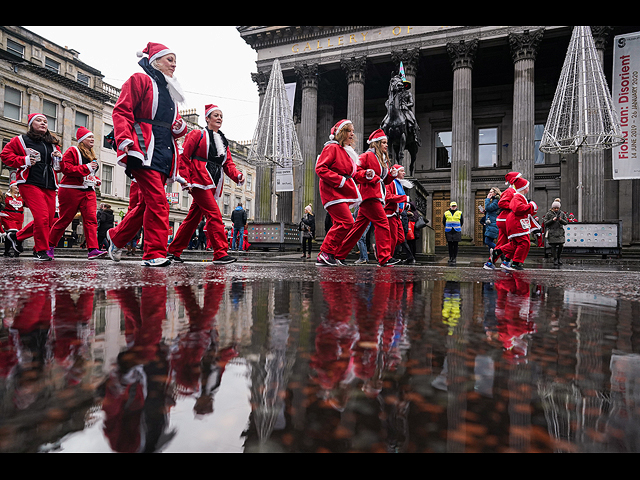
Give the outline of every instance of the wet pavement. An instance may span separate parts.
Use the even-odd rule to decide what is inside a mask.
[[[599,452],[640,452],[640,272],[620,264],[567,265],[558,270],[538,264],[524,272],[483,271],[473,259],[448,268],[437,263],[407,267],[379,268],[375,266],[328,268],[272,257],[265,260],[245,260],[223,267],[199,260],[162,269],[143,268],[136,262],[89,261],[65,258],[42,264],[28,258],[0,259],[3,282],[0,297],[0,452]]]

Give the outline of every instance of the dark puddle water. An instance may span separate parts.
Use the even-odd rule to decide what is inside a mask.
[[[24,262],[13,266],[0,296],[0,452],[640,452],[640,388],[639,302],[534,281],[517,274],[484,275],[485,280],[465,281],[465,274],[442,275],[419,269],[348,268],[343,270],[250,265],[222,268],[202,264],[176,266],[158,271],[129,265],[61,263],[56,268]]]

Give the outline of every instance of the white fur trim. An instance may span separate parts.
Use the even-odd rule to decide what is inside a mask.
[[[151,63],[155,60],[167,55],[171,54],[175,54],[174,53],[171,49],[167,48],[156,53],[156,54],[149,58],[149,63]]]
[[[375,138],[367,141],[367,144],[370,144],[374,142],[389,138],[385,135],[384,136],[378,137]]]

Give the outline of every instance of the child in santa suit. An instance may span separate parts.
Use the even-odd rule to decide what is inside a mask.
[[[180,158],[180,176],[186,181],[185,188],[191,192],[193,200],[189,213],[179,227],[175,237],[168,249],[168,257],[174,261],[182,262],[180,255],[189,244],[204,214],[206,218],[205,228],[207,237],[213,250],[213,264],[229,264],[238,260],[227,254],[229,246],[217,200],[221,197],[225,174],[241,187],[245,181],[243,173],[238,171],[232,159],[228,141],[220,129],[223,118],[222,110],[217,105],[205,105],[205,116],[207,125],[204,129],[191,131],[185,140]]]
[[[397,164],[392,167],[398,172],[396,178],[386,186],[385,212],[388,220],[390,230],[392,255],[395,251],[397,246],[405,243],[405,236],[401,218],[400,216],[403,210],[408,207],[409,198],[406,194],[404,188],[412,188],[413,184],[409,181],[404,179],[405,168],[401,165]]]
[[[139,201],[135,208],[129,212],[117,226],[107,232],[109,256],[115,261],[120,261],[123,249],[144,227],[144,249],[142,266],[169,266],[171,262],[167,257],[167,244],[169,233],[169,207],[166,197],[165,185],[181,180],[178,175],[179,151],[175,140],[187,134],[187,126],[178,113],[178,104],[185,102],[185,96],[174,74],[176,66],[176,54],[163,45],[150,42],[142,53],[138,54],[143,72],[132,75],[122,86],[121,93],[113,111],[114,134],[118,152],[118,163],[126,168],[126,173],[137,181],[139,188]]]
[[[22,229],[24,220],[24,203],[19,191],[15,172],[11,173],[10,187],[5,197],[5,208],[0,214],[0,232],[6,235],[10,232],[14,233]],[[11,246],[11,242],[5,238],[5,249],[4,256],[10,257],[20,255],[12,250]]]
[[[350,209],[352,205],[360,204],[362,198],[353,177],[357,171],[358,156],[352,146],[355,140],[355,136],[352,121],[344,119],[338,122],[331,130],[330,141],[325,144],[316,164],[315,171],[319,178],[319,190],[322,203],[334,223],[327,233],[321,247],[316,264],[334,266],[339,265],[336,255],[343,243],[344,239],[354,226],[354,220]]]
[[[520,176],[514,182],[515,193],[510,203],[509,208],[511,211],[506,222],[506,226],[509,241],[506,245],[498,246],[493,255],[493,259],[502,254],[504,255],[506,260],[501,267],[508,270],[523,270],[523,264],[528,255],[530,248],[531,217],[536,213],[538,208],[536,203],[527,199],[525,195],[529,192],[529,182]]]
[[[13,250],[17,253],[22,253],[23,249],[22,242],[33,236],[34,240],[35,260],[48,261],[52,259],[46,254],[49,247],[49,233],[54,221],[56,202],[57,180],[54,165],[62,156],[59,145],[59,141],[48,129],[48,121],[45,115],[40,113],[33,113],[28,116],[28,134],[14,137],[3,149],[0,158],[6,166],[17,169],[17,182],[25,204],[30,210],[35,219],[17,232],[10,232],[7,236],[12,245]]]
[[[517,178],[521,178],[522,174],[518,172],[510,172],[505,177],[505,185],[508,185],[508,188],[504,190],[500,196],[498,203],[498,206],[501,210],[497,217],[496,222],[499,232],[496,242],[496,246],[490,254],[490,258],[488,262],[484,264],[483,268],[490,270],[495,269],[495,263],[498,257],[494,258],[493,254],[500,246],[505,245],[509,242],[507,230],[507,218],[510,212],[510,203],[516,191],[513,184]]]
[[[50,231],[48,256],[54,257],[54,250],[63,235],[65,230],[79,210],[82,217],[84,234],[88,251],[88,259],[94,259],[105,255],[106,251],[99,250],[97,235],[97,201],[95,187],[100,185],[101,181],[95,174],[98,169],[98,163],[93,148],[95,140],[93,133],[84,127],[80,127],[77,131],[76,136],[79,146],[72,146],[63,154],[60,170],[63,176],[59,184],[60,189],[58,194],[59,208],[59,216]]]
[[[388,150],[387,137],[382,130],[376,130],[369,138],[368,143],[371,147],[358,158],[357,169],[354,178],[358,186],[362,200],[354,226],[343,240],[342,245],[336,253],[336,258],[343,263],[345,258],[360,239],[370,223],[374,223],[377,257],[380,266],[390,266],[398,262],[393,256],[393,252],[391,248],[391,238],[388,221],[384,209],[384,205],[386,194],[386,185],[393,181],[397,173],[396,169],[391,169],[387,155]]]

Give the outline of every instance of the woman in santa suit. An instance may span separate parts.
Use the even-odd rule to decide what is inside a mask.
[[[408,207],[409,198],[405,193],[404,188],[412,188],[413,184],[409,181],[404,179],[405,170],[402,165],[397,164],[392,167],[397,171],[397,177],[386,186],[385,212],[388,220],[390,230],[392,255],[398,245],[402,245],[405,241],[404,229],[400,215],[404,209]]]
[[[6,194],[5,199],[5,209],[0,214],[0,232],[7,234],[11,232],[17,232],[23,227],[24,217],[24,203],[19,191],[15,171],[11,172],[9,190]],[[13,250],[10,241],[6,238],[4,256],[18,256],[19,254]]]
[[[392,182],[397,174],[396,170],[390,167],[387,154],[388,150],[388,139],[384,132],[379,129],[372,133],[367,142],[371,147],[365,153],[361,155],[357,163],[357,170],[354,177],[359,189],[362,200],[354,226],[346,236],[336,254],[336,258],[343,263],[346,257],[359,240],[371,222],[375,228],[375,234],[377,257],[380,266],[390,266],[400,261],[393,258],[389,225],[384,209],[386,194],[386,185]]]
[[[28,116],[28,134],[15,137],[3,148],[0,158],[6,166],[17,169],[17,183],[26,206],[31,210],[34,220],[17,232],[10,232],[7,237],[16,253],[23,253],[22,242],[33,235],[35,244],[34,251],[35,260],[48,261],[52,259],[46,254],[49,247],[49,233],[54,221],[56,202],[57,179],[54,169],[54,162],[58,162],[62,155],[60,151],[59,140],[49,132],[47,118],[42,113],[33,113]]]
[[[346,236],[353,228],[354,220],[350,210],[350,206],[361,202],[362,198],[353,177],[356,173],[357,169],[358,156],[352,146],[355,140],[355,135],[352,121],[344,119],[338,122],[331,130],[330,141],[325,144],[316,164],[315,171],[319,178],[319,190],[322,203],[334,223],[327,233],[321,247],[316,264],[334,266],[339,265],[336,255]]]
[[[518,172],[510,172],[505,177],[505,184],[509,186],[500,196],[498,203],[500,210],[496,220],[499,232],[496,242],[496,246],[491,253],[489,261],[484,264],[483,268],[489,270],[495,269],[495,262],[497,261],[498,257],[494,259],[493,252],[497,251],[501,246],[506,245],[509,241],[509,235],[507,231],[507,218],[510,212],[510,203],[516,191],[513,185],[517,178],[521,178],[522,174]]]
[[[113,110],[114,133],[118,152],[118,163],[126,168],[126,173],[135,179],[140,191],[139,202],[116,227],[107,232],[109,256],[115,261],[120,261],[123,248],[144,228],[145,241],[142,266],[166,266],[171,263],[167,256],[167,243],[169,232],[169,206],[166,199],[165,184],[181,180],[178,176],[178,159],[179,153],[176,140],[187,133],[187,126],[178,113],[178,104],[185,101],[184,94],[174,74],[176,66],[176,54],[163,45],[150,42],[143,52],[137,55],[142,57],[139,63],[143,71],[130,77],[122,87],[120,96]]]
[[[95,141],[93,133],[84,127],[80,127],[77,131],[76,136],[79,146],[72,146],[63,154],[60,170],[63,176],[59,184],[60,189],[58,194],[59,208],[59,217],[55,222],[50,233],[48,255],[54,258],[54,249],[60,240],[65,230],[79,210],[82,216],[84,233],[88,250],[88,259],[94,259],[103,256],[107,252],[99,250],[97,235],[97,200],[94,187],[101,184],[100,180],[95,174],[98,169],[97,157],[92,149]]]
[[[193,200],[189,213],[178,229],[175,237],[168,250],[170,260],[182,262],[180,256],[189,243],[204,214],[206,218],[205,230],[213,250],[213,264],[227,264],[235,262],[237,258],[227,255],[228,243],[217,200],[221,197],[225,174],[240,186],[244,183],[244,176],[236,167],[232,159],[228,141],[220,129],[223,119],[222,109],[215,105],[207,105],[205,107],[206,129],[191,131],[185,140],[180,158],[180,176],[186,181],[185,186],[191,193]]]

